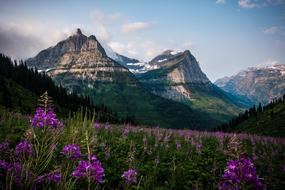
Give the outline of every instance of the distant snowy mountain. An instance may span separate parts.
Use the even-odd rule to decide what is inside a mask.
[[[215,84],[224,90],[234,95],[238,95],[238,96],[246,98],[254,103],[260,103],[266,104],[274,98],[282,96],[285,92],[285,64],[277,64],[275,65],[266,66],[260,67],[252,67],[238,73],[230,77],[226,77],[216,80]]]

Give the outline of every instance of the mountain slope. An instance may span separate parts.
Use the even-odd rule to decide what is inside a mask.
[[[0,107],[4,107],[4,110],[8,110],[13,111],[20,112],[24,114],[31,114],[37,105],[37,100],[46,90],[53,101],[55,111],[56,111],[62,116],[66,116],[72,113],[77,111],[82,108],[89,111],[91,115],[95,110],[97,117],[97,119],[103,122],[109,121],[110,122],[115,123],[119,122],[119,118],[108,108],[104,104],[96,105],[92,104],[88,96],[80,97],[73,93],[68,93],[64,88],[55,86],[54,82],[48,76],[38,72],[32,69],[28,69],[25,63],[21,62],[13,61],[8,57],[0,53]],[[125,117],[120,121],[125,123]]]
[[[167,50],[153,59],[149,64],[158,68],[154,70],[141,74],[136,75],[143,85],[153,93],[166,98],[182,102],[192,108],[192,109],[202,111],[208,113],[210,117],[218,123],[221,122],[226,121],[241,111],[240,107],[243,105],[236,102],[234,97],[228,95],[210,82],[206,75],[202,71],[198,63],[193,55],[187,50],[183,52],[175,52],[171,50]]]
[[[253,103],[258,104],[260,101],[263,105],[269,103],[272,99],[277,98],[281,96],[285,93],[285,65],[279,64],[281,65],[275,65],[263,67],[253,67],[246,70],[242,71],[235,75],[230,77],[225,77],[216,81],[215,84],[224,90],[234,95],[242,97]]]
[[[107,56],[104,49],[94,36],[84,36],[79,28],[76,34],[71,36],[67,39],[60,42],[54,46],[42,51],[36,56],[27,60],[27,64],[31,67],[36,67],[40,70],[45,70],[53,79],[58,85],[62,85],[70,91],[82,95],[91,97],[93,102],[98,103],[103,103],[118,113],[120,117],[134,117],[140,124],[155,125],[160,125],[161,127],[178,128],[200,128],[214,127],[217,123],[205,114],[201,112],[195,111],[185,105],[159,97],[150,93],[143,88],[131,72],[126,68],[116,62]],[[206,120],[200,120],[203,114]]]
[[[285,94],[282,99],[276,100],[267,105],[262,108],[257,109],[251,109],[238,117],[233,119],[230,123],[221,126],[216,130],[220,130],[230,132],[236,132],[249,133],[268,136],[285,136]]]

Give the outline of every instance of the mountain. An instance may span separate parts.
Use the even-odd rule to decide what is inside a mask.
[[[177,128],[192,128],[201,129],[215,126],[218,123],[201,111],[196,111],[185,105],[180,103],[157,96],[144,89],[132,73],[126,68],[107,56],[106,52],[94,35],[87,37],[78,29],[75,34],[53,46],[38,53],[35,57],[31,58],[26,61],[29,67],[35,67],[40,70],[46,72],[52,77],[56,84],[67,88],[69,92],[73,92],[82,96],[89,96],[94,103],[98,104],[102,103],[118,113],[119,117],[125,117],[132,118],[141,124],[152,125],[158,125],[162,127]]]
[[[237,117],[232,119],[229,123],[223,124],[215,130],[229,132],[237,132],[248,133],[267,136],[280,136],[285,137],[285,95],[283,95],[283,98],[275,99],[271,102],[265,106],[261,106],[261,104],[256,108],[255,106],[246,111],[242,114]]]
[[[114,112],[102,104],[96,106],[90,102],[89,97],[80,97],[73,93],[67,92],[67,90],[61,87],[56,86],[50,77],[33,69],[29,69],[24,62],[13,61],[8,57],[0,53],[0,113],[2,109],[3,110],[26,114],[31,114],[35,111],[33,111],[37,105],[38,101],[37,101],[42,94],[47,91],[52,99],[53,105],[56,112],[61,116],[66,116],[77,111],[81,111],[78,109],[84,108],[84,113],[87,109],[91,115],[96,110],[97,119],[103,122],[108,121],[114,123],[122,122],[122,123],[126,121],[126,118],[119,119]]]
[[[285,92],[285,65],[281,64],[274,65],[262,67],[253,67],[246,70],[242,71],[237,74],[230,77],[225,77],[216,81],[215,84],[224,90],[234,95],[242,97],[256,104],[260,102],[263,104],[267,104],[273,99],[277,97],[281,97]]]
[[[244,105],[238,102],[236,98],[227,94],[212,83],[202,71],[195,57],[187,50],[183,52],[177,52],[170,50],[162,52],[162,53],[151,60],[148,64],[156,68],[156,69],[137,75],[137,77],[143,85],[146,88],[156,95],[177,101],[182,102],[193,109],[208,113],[210,117],[218,122],[226,121],[233,116],[238,114],[241,109]]]

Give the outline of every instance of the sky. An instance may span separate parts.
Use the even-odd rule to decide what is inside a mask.
[[[144,61],[148,61],[166,49],[183,50],[189,49],[198,61],[202,69],[211,81],[226,76],[230,76],[248,67],[275,64],[285,64],[285,0],[100,0],[85,1],[69,0],[51,0],[47,1],[33,0],[0,0],[0,51],[15,59],[25,59],[36,55],[39,51],[55,45],[76,31],[80,27],[84,34],[89,35],[93,34],[103,43],[107,44],[115,51],[121,54]]]

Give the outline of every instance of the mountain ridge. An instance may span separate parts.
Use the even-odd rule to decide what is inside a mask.
[[[253,67],[251,67],[245,70],[241,71],[236,74],[229,77],[222,78],[215,81],[215,84],[224,90],[234,95],[240,96],[252,102],[252,104],[256,104],[260,103],[265,104],[269,103],[272,99],[280,97],[285,93],[285,64],[274,64],[276,65]]]
[[[84,96],[90,97],[93,102],[97,104],[103,103],[119,114],[119,117],[135,118],[139,123],[149,125],[158,125],[162,127],[175,128],[192,128],[199,129],[216,126],[219,122],[201,111],[196,111],[185,105],[178,102],[154,95],[146,90],[129,70],[112,59],[107,56],[99,41],[93,36],[88,37],[82,34],[80,30],[76,34],[58,43],[54,46],[42,51],[36,56],[27,60],[27,65],[31,67],[36,67],[44,70],[52,77],[54,82],[58,85],[66,88],[71,92]]]

